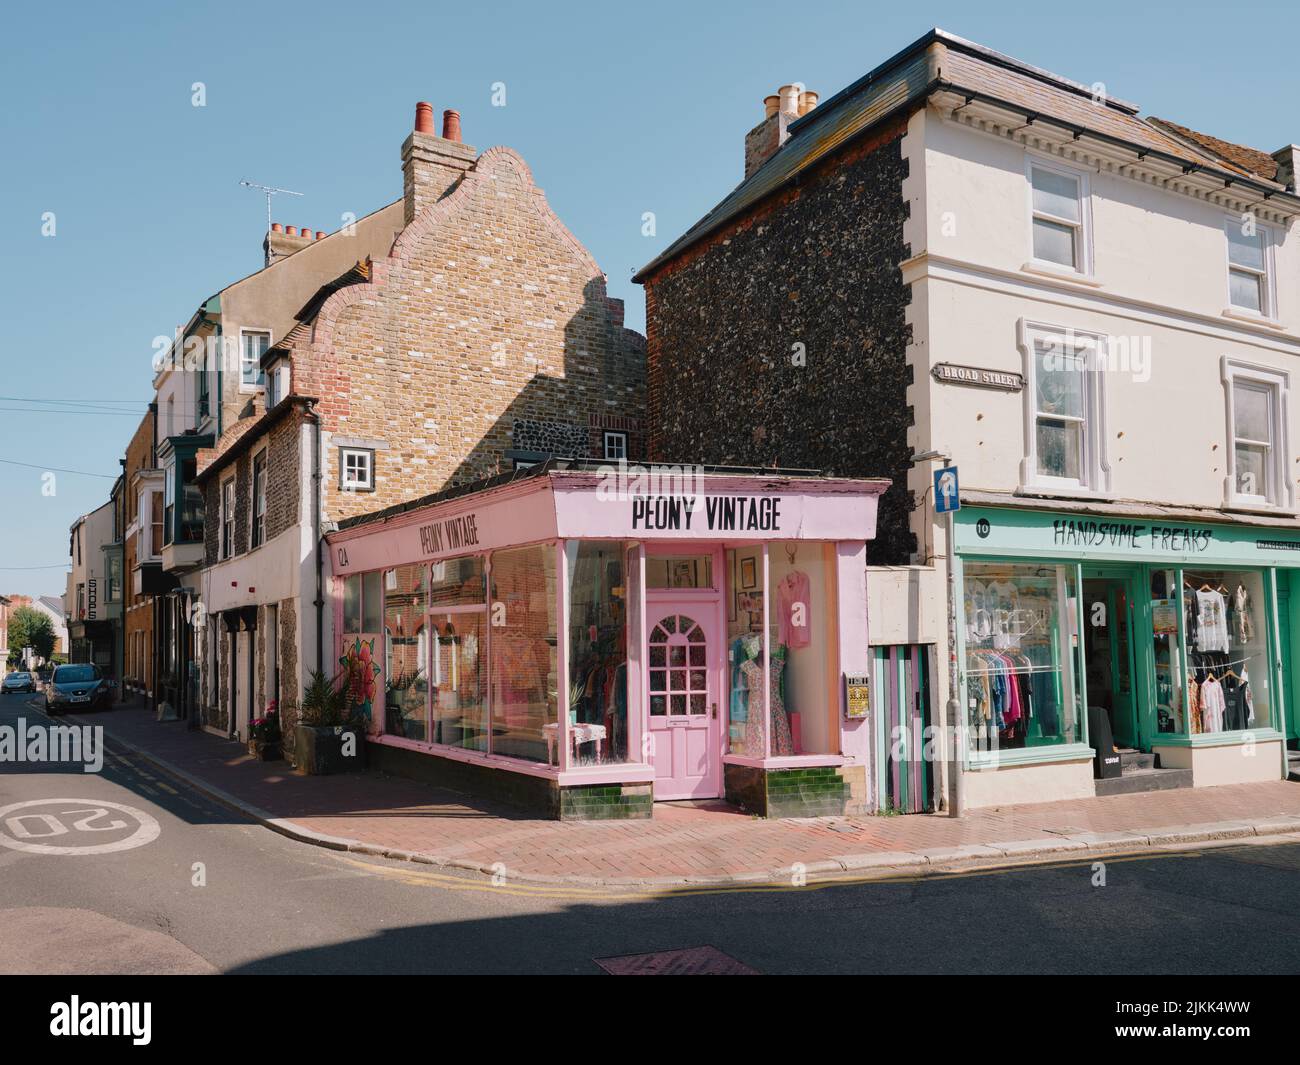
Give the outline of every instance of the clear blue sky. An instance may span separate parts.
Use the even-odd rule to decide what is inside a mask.
[[[523,153],[557,212],[602,265],[634,328],[644,325],[642,293],[629,276],[715,203],[740,178],[743,134],[761,118],[761,98],[787,81],[802,81],[826,97],[935,25],[1140,104],[1144,111],[1268,151],[1300,138],[1293,65],[1284,60],[1300,26],[1295,5],[1125,2],[1062,6],[1058,15],[1020,3],[605,3],[304,3],[68,4],[53,1],[7,8],[0,45],[0,248],[0,459],[33,463],[40,470],[0,464],[0,593],[61,594],[64,582],[63,566],[71,520],[105,501],[126,443],[150,394],[151,339],[185,321],[202,299],[260,266],[265,200],[236,184],[241,177],[304,192],[302,199],[282,197],[275,216],[293,224],[334,229],[343,212],[365,213],[401,195],[399,150],[419,99],[460,110],[465,140],[481,149],[504,143]],[[133,414],[41,413],[32,397],[112,404]],[[41,495],[41,469],[92,470],[107,478],[58,474],[56,495]],[[191,84],[206,83],[207,107],[191,107]],[[491,85],[506,83],[507,107],[491,107]],[[640,235],[645,210],[657,214],[657,236]],[[41,236],[42,213],[56,213],[57,236]]]

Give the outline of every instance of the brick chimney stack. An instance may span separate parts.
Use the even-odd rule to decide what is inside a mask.
[[[269,266],[314,242],[312,230],[303,226],[300,232],[297,226],[273,222],[270,230],[266,235],[263,246],[265,259],[265,266]],[[320,239],[326,235],[323,231],[318,231],[314,239]]]
[[[1300,146],[1291,144],[1271,154],[1278,164],[1278,170],[1274,180],[1294,191],[1297,187],[1297,181],[1300,159]]]
[[[806,91],[796,84],[781,86],[777,93],[764,98],[765,119],[745,136],[744,178],[748,178],[779,150],[789,136],[788,125],[817,106],[819,97],[816,92]]]
[[[434,131],[434,112],[431,104],[421,101],[417,104],[414,130],[402,145],[402,163],[405,207],[404,222],[408,225],[424,207],[443,198],[475,161],[476,153],[473,147],[460,142],[460,115],[451,109],[443,113],[443,136],[437,136]]]

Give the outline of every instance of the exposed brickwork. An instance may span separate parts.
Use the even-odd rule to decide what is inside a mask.
[[[816,468],[841,476],[889,476],[895,482],[881,499],[877,537],[868,547],[871,563],[906,563],[914,546],[909,517],[907,429],[913,419],[905,397],[911,373],[904,356],[911,333],[903,318],[909,295],[898,266],[909,255],[901,234],[907,210],[901,187],[907,166],[900,149],[900,124],[822,163],[799,184],[665,265],[646,282],[650,454],[659,461]],[[794,365],[795,345],[802,344],[807,365]]]
[[[319,397],[325,429],[332,437],[361,438],[386,445],[376,453],[375,492],[340,492],[337,447],[328,447],[323,457],[326,516],[338,520],[503,470],[506,450],[559,450],[591,455],[590,418],[613,414],[639,422],[644,402],[644,344],[638,334],[624,328],[621,302],[609,298],[598,266],[551,212],[521,158],[501,147],[484,153],[448,196],[422,210],[397,240],[392,257],[373,264],[370,282],[341,290],[328,298],[315,323],[310,346],[292,350],[294,391]]]
[[[235,476],[235,558],[249,550],[253,457],[268,449],[267,541],[310,520],[310,466],[316,426],[303,397],[314,397],[321,430],[322,521],[330,521],[380,508],[507,469],[507,450],[548,451],[583,457],[603,457],[605,429],[627,432],[631,457],[644,449],[645,349],[643,337],[624,327],[622,302],[607,297],[604,277],[592,257],[553,214],[523,161],[511,150],[495,147],[475,159],[472,148],[416,133],[403,149],[408,221],[388,255],[348,272],[282,343],[288,354],[291,396],[268,414],[258,395],[199,460],[206,506],[205,556],[208,566],[219,562],[222,481]],[[314,580],[306,577],[298,601],[280,603],[281,701],[295,704],[305,680],[301,630],[313,622]],[[375,491],[344,491],[339,487],[340,446],[374,449]],[[219,702],[210,715],[224,724],[229,704],[229,639],[223,630],[218,638]],[[259,605],[256,676],[258,710],[268,698],[265,603]],[[292,735],[292,711],[281,721],[287,737]]]
[[[269,435],[268,446],[268,472],[266,534],[268,540],[273,539],[285,530],[298,524],[300,515],[302,464],[302,426],[304,419],[301,413],[296,411],[293,415],[275,426]]]
[[[230,683],[230,657],[228,633],[224,631],[224,626],[218,621],[217,638],[216,643],[218,648],[217,705],[208,707],[204,723],[209,726],[224,731],[229,727]]]
[[[235,554],[241,554],[250,549],[253,460],[265,450],[267,454],[266,542],[299,522],[303,470],[301,429],[306,417],[296,406],[250,441],[243,441],[251,427],[240,422],[211,449],[200,452],[200,468],[205,472],[234,444],[242,441],[249,447],[239,458],[206,478],[203,483],[205,506],[205,561],[209,566],[219,561],[221,514],[221,485],[233,475],[236,481],[236,503]],[[263,413],[260,408],[250,418],[255,421]]]
[[[125,527],[136,521],[145,528],[124,539],[123,582],[124,684],[152,694],[154,649],[154,609],[152,596],[136,593],[134,572],[138,564],[143,537],[147,535],[152,513],[140,514],[137,486],[133,486],[132,480],[140,471],[154,468],[155,413],[151,409],[141,421],[126,449],[123,473],[125,481],[124,491]]]
[[[295,728],[298,719],[299,683],[297,604],[296,600],[286,599],[279,603],[280,683],[280,714],[283,742],[288,753],[293,754]]]

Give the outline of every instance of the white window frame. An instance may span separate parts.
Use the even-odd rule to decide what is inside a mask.
[[[339,446],[339,490],[350,492],[366,492],[375,490],[375,450],[368,448]],[[348,465],[348,458],[365,455],[367,475],[363,480],[349,478]]]
[[[1224,481],[1224,506],[1237,509],[1294,511],[1295,507],[1295,487],[1288,474],[1291,452],[1289,436],[1289,374],[1284,371],[1224,356],[1222,360],[1226,425],[1226,475]],[[1239,490],[1236,463],[1236,444],[1238,439],[1235,416],[1234,387],[1239,384],[1265,389],[1270,393],[1269,417],[1272,440],[1268,442],[1270,451],[1266,475],[1268,482],[1265,493],[1247,495]]]
[[[1229,226],[1235,226],[1239,231],[1243,220],[1241,214],[1227,214],[1222,229],[1224,244],[1225,268],[1225,307],[1229,315],[1272,322],[1277,320],[1276,277],[1274,250],[1275,243],[1273,227],[1257,220],[1254,225],[1261,238],[1263,272],[1257,272],[1252,268],[1233,264],[1231,257],[1231,243],[1227,231]],[[1231,276],[1234,270],[1257,275],[1261,278],[1261,307],[1259,311],[1232,303]]]
[[[245,379],[246,356],[245,351],[245,338],[254,335],[265,335],[267,339],[267,351],[273,344],[273,337],[272,330],[268,327],[241,327],[239,334],[239,391],[243,394],[251,394],[262,390],[265,386],[265,375],[260,365],[260,360],[256,368],[256,381],[250,384]]]
[[[1026,153],[1025,174],[1028,217],[1030,224],[1028,228],[1028,264],[1037,270],[1057,273],[1066,276],[1093,278],[1093,250],[1091,196],[1088,172],[1032,153]],[[1079,222],[1035,210],[1034,202],[1033,172],[1036,168],[1074,179],[1078,184]],[[1076,261],[1073,267],[1036,257],[1034,253],[1034,222],[1039,215],[1048,221],[1077,228]]]
[[[1108,335],[1090,331],[1020,319],[1018,323],[1018,345],[1022,354],[1024,382],[1023,394],[1024,454],[1020,469],[1020,490],[1057,494],[1097,496],[1110,494],[1112,477],[1107,452],[1105,377],[1104,360],[1097,360],[1097,353],[1107,351]],[[1037,449],[1037,352],[1039,343],[1054,338],[1077,340],[1075,350],[1082,349],[1085,358],[1084,379],[1084,419],[1079,479],[1061,478],[1040,473]]]
[[[610,461],[625,460],[629,459],[628,452],[629,434],[625,431],[605,430],[603,436],[603,458]],[[616,445],[612,450],[611,445]]]
[[[220,482],[220,516],[218,554],[221,561],[235,556],[235,514],[236,504],[235,478],[233,475]]]
[[[249,467],[250,477],[250,517],[249,540],[250,549],[263,546],[266,541],[266,482],[269,475],[269,448],[263,448],[254,455]],[[263,463],[260,493],[258,485],[257,466],[259,460]]]

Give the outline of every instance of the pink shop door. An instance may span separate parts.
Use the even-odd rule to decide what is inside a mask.
[[[652,764],[655,768],[654,798],[658,800],[715,798],[720,795],[721,766],[718,726],[719,685],[715,660],[720,644],[716,628],[716,604],[698,601],[647,602],[647,685]]]

